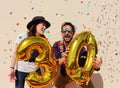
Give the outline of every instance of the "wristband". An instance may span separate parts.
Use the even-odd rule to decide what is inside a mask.
[[[13,69],[15,68],[13,67],[9,67]]]

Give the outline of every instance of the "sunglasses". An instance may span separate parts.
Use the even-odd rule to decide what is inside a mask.
[[[61,32],[64,33],[69,32],[67,33],[72,33],[73,32],[71,28],[71,30],[62,29]]]

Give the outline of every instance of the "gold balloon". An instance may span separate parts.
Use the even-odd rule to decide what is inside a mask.
[[[75,81],[76,83],[85,82],[86,82],[86,86],[87,85],[94,70],[92,66],[92,62],[94,58],[95,59],[98,49],[97,51],[97,45],[94,35],[91,35],[93,34],[89,31],[85,31],[80,33],[76,36],[74,37],[76,38],[73,38],[69,46],[70,50],[67,58],[66,67],[67,74],[69,75],[71,79]],[[80,60],[82,56],[82,55],[79,54],[83,51],[82,50],[83,47],[87,49],[87,52],[86,59],[84,58],[81,59],[85,59],[84,64],[85,65],[81,66],[79,64],[81,60]],[[81,63],[83,63],[82,61]]]
[[[35,71],[30,73],[26,78],[27,79],[25,79],[28,84],[31,88],[43,88],[47,86],[54,80],[57,73],[57,65],[53,58],[52,57],[52,51],[51,47],[49,43],[45,38],[39,37],[29,37],[25,39],[20,43],[20,44],[17,49],[16,54],[16,55],[19,61],[20,60],[29,60],[30,56],[30,52],[34,49],[38,50],[39,54],[35,59],[35,62],[39,69],[41,66],[44,70],[45,71],[41,74],[39,74]]]

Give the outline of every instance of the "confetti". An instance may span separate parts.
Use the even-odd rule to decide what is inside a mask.
[[[24,17],[24,20],[28,19],[26,18],[28,17]]]
[[[48,30],[44,33],[46,33],[46,37],[50,40],[51,45],[57,40],[59,40],[61,36],[60,32],[61,24],[65,21],[69,21],[73,23],[75,25],[76,33],[78,33],[85,29],[89,30],[94,34],[97,41],[98,47],[98,56],[102,56],[103,58],[103,63],[101,67],[101,69],[98,73],[102,76],[102,80],[103,84],[101,84],[100,88],[116,88],[120,86],[119,81],[120,75],[120,37],[119,39],[120,31],[120,11],[119,7],[120,0],[74,0],[57,0],[59,1],[53,0],[54,1],[46,0],[30,0],[24,1],[26,0],[20,1],[14,0],[8,0],[7,3],[12,3],[8,5],[5,5],[6,1],[5,0],[1,0],[1,8],[4,8],[3,12],[1,9],[1,16],[0,14],[1,22],[1,32],[2,30],[0,37],[1,42],[0,53],[0,64],[2,64],[1,69],[2,69],[10,63],[10,59],[14,50],[14,48],[15,42],[14,42],[18,34],[22,32],[26,31],[26,27],[27,23],[30,19],[31,18],[36,15],[41,15],[45,16],[45,18],[49,20],[51,24],[50,30]],[[99,88],[95,81],[93,79],[93,83],[95,84],[94,88]],[[9,88],[9,86],[8,87],[1,85],[5,88]],[[3,70],[7,71],[7,68]],[[19,38],[22,39],[21,35]],[[12,87],[14,86],[10,87],[10,88],[14,88]]]
[[[19,26],[19,23],[16,23],[17,26]]]
[[[8,13],[11,15],[14,13],[12,12]]]
[[[12,42],[10,39],[8,42],[9,46]]]

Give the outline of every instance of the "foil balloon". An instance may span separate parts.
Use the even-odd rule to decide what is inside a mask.
[[[53,58],[52,57],[52,52],[51,47],[49,43],[45,38],[39,37],[29,37],[25,39],[20,43],[20,44],[17,49],[16,54],[16,55],[19,61],[20,60],[29,60],[30,56],[30,52],[33,50],[37,50],[39,53],[39,55],[35,58],[35,62],[39,69],[40,68],[42,67],[44,71],[43,72],[42,74],[38,74],[36,71],[32,72],[27,76],[25,80],[26,80],[27,84],[32,88],[43,88],[47,86],[54,80],[57,73],[57,67],[56,67],[57,65]]]
[[[94,58],[95,58],[98,51],[97,49],[97,45],[94,35],[91,35],[93,34],[89,31],[85,31],[80,33],[76,36],[74,37],[76,38],[73,38],[69,46],[70,50],[68,55],[66,65],[66,69],[67,73],[71,79],[75,81],[76,83],[85,82],[86,84],[87,85],[94,70],[94,68],[92,66],[92,62]]]

